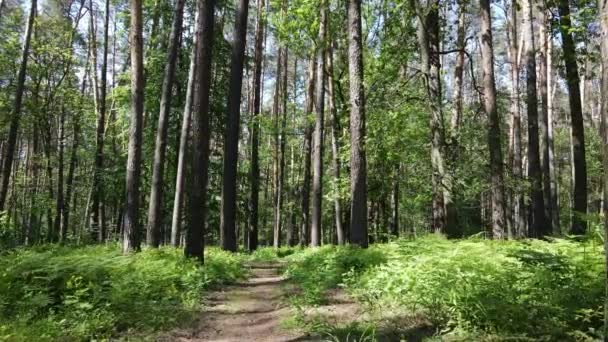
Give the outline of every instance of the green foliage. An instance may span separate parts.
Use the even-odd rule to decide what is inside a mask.
[[[357,299],[372,307],[424,315],[437,327],[448,331],[530,337],[549,337],[560,340],[578,337],[598,338],[597,328],[601,326],[603,281],[601,245],[591,242],[581,243],[564,240],[547,241],[491,241],[474,239],[455,241],[430,236],[414,241],[399,240],[385,247],[389,262],[371,268],[360,274],[349,274],[345,282],[348,288]]]
[[[349,272],[354,272],[359,273],[373,266],[383,264],[386,260],[386,258],[379,248],[362,249],[352,246],[331,246],[327,245],[319,248],[307,249],[300,253],[294,254],[287,258],[290,262],[290,264],[285,272],[292,280],[300,286],[302,293],[295,300],[302,304],[320,304],[324,302],[325,298],[325,292],[330,289],[338,286],[342,281],[345,274]]]
[[[215,249],[207,250],[205,266],[184,258],[181,251],[173,248],[149,249],[133,255],[122,256],[117,246],[99,246],[78,248],[54,246],[44,246],[31,249],[16,250],[0,257],[0,340],[23,341],[55,340],[59,338],[82,340],[106,338],[129,331],[149,332],[172,326],[184,321],[199,308],[203,291],[212,286],[234,281],[243,275],[241,260],[238,256]]]
[[[265,262],[271,262],[278,261],[281,259],[303,251],[302,247],[282,247],[277,249],[272,247],[263,247],[255,250],[249,257],[250,261]]]

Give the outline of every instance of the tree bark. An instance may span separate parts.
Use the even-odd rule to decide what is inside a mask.
[[[560,20],[560,29],[562,37],[562,48],[566,71],[566,80],[569,97],[571,124],[573,176],[573,206],[572,223],[570,231],[571,234],[585,234],[587,225],[585,217],[587,211],[587,175],[585,155],[585,143],[584,126],[580,92],[579,86],[580,82],[577,61],[576,47],[571,32],[572,27],[568,0],[560,0],[558,3],[558,9]]]
[[[350,113],[351,150],[350,161],[351,191],[350,242],[364,248],[368,247],[367,206],[367,185],[365,138],[365,105],[363,75],[363,59],[361,13],[361,0],[348,0],[348,41],[349,77]]]
[[[541,237],[545,235],[546,219],[544,210],[542,172],[541,173],[539,142],[539,126],[536,69],[535,50],[536,46],[534,36],[533,25],[534,21],[532,4],[532,0],[526,0],[524,4],[525,22],[525,32],[527,41],[525,57],[526,59],[527,105],[528,125],[528,176],[531,188],[531,196],[529,228],[528,235],[534,237]]]
[[[254,251],[258,246],[259,212],[259,193],[260,187],[259,180],[260,176],[259,155],[259,142],[260,136],[259,119],[261,111],[261,94],[263,50],[265,22],[264,14],[265,0],[258,0],[256,26],[255,33],[253,71],[253,99],[252,103],[253,107],[250,126],[251,146],[251,164],[250,175],[251,191],[249,205],[250,220],[248,230],[248,251]]]
[[[57,190],[56,211],[55,216],[54,229],[59,232],[59,243],[63,243],[67,237],[67,227],[61,224],[62,220],[62,214],[64,211],[64,158],[65,136],[65,108],[62,108],[60,112],[59,124],[58,139],[57,178]]]
[[[600,39],[601,63],[602,67],[601,82],[601,122],[603,145],[603,172],[604,192],[603,196],[604,222],[604,237],[608,237],[608,192],[605,187],[608,187],[608,1],[599,1],[600,29],[601,27]],[[604,318],[603,335],[608,337],[608,238],[604,238],[605,270],[605,279]]]
[[[10,123],[8,136],[2,164],[2,180],[0,190],[0,211],[5,210],[5,204],[8,191],[16,144],[20,121],[27,68],[27,64],[29,57],[31,38],[35,19],[37,11],[37,0],[32,0],[25,33],[21,56],[21,60],[15,88],[15,98]]]
[[[184,198],[186,175],[186,160],[188,148],[189,135],[193,108],[193,102],[196,91],[198,69],[196,64],[198,60],[197,54],[200,35],[195,34],[193,40],[187,88],[186,98],[181,126],[177,167],[176,174],[176,182],[174,198],[174,204],[172,217],[171,234],[171,245],[177,247],[180,243],[182,216],[182,209]],[[197,12],[195,22],[198,23],[200,13]]]
[[[331,118],[331,137],[332,159],[332,168],[334,181],[337,188],[339,189],[340,177],[341,170],[339,138],[340,124],[335,101],[334,78],[333,55],[333,47],[334,43],[332,39],[327,56],[327,67],[328,83],[327,87],[329,100],[329,107]],[[334,208],[337,243],[341,245],[345,243],[344,229],[342,222],[342,213],[340,197],[336,196],[334,200]]]
[[[547,99],[547,112],[548,124],[547,129],[549,157],[548,161],[549,169],[551,200],[551,218],[553,230],[554,233],[560,233],[559,204],[559,194],[557,178],[557,173],[555,163],[554,140],[554,122],[553,99],[554,89],[552,60],[553,42],[552,35],[549,34],[547,42],[547,82],[548,86]]]
[[[142,17],[142,0],[130,0],[131,26],[130,25],[131,61],[131,108],[129,132],[126,184],[126,209],[124,221],[123,252],[124,254],[140,250],[140,219],[139,215],[140,203],[141,165],[143,123],[144,101],[144,84],[143,45],[142,28],[143,24]]]
[[[238,145],[240,126],[240,106],[243,74],[244,54],[246,41],[247,21],[249,0],[240,0],[235,20],[234,40],[232,46],[230,77],[227,111],[227,117],[226,138],[224,148],[223,196],[222,217],[222,249],[235,252],[237,248],[236,233],[236,216],[237,208],[236,204],[237,194],[237,177]]]
[[[547,70],[547,50],[548,45],[547,28],[548,19],[547,15],[547,11],[541,3],[539,11],[540,16],[539,21],[539,41],[539,65],[538,70],[539,78],[538,83],[541,100],[541,116],[539,120],[540,143],[541,163],[541,169],[543,182],[542,187],[543,191],[544,209],[544,214],[547,219],[546,226],[543,231],[550,235],[555,230],[552,226],[552,204],[551,181],[549,149],[550,142],[549,138],[548,107],[548,93]]]
[[[308,121],[308,116],[313,112],[314,102],[314,93],[317,75],[316,72],[316,60],[314,56],[310,58],[309,65],[305,113],[304,144],[303,148],[304,152],[304,166],[302,187],[301,194],[302,200],[301,204],[302,208],[302,217],[300,237],[300,245],[304,246],[308,244],[310,240],[309,230],[310,218],[310,195],[311,173],[312,147],[312,134],[313,130],[312,126]]]
[[[197,0],[197,7],[198,14],[195,33],[198,37],[196,59],[197,71],[196,90],[193,103],[192,133],[193,143],[192,180],[190,194],[190,202],[185,245],[185,256],[198,258],[202,263],[204,260],[204,237],[206,222],[206,214],[207,208],[206,204],[209,157],[209,135],[210,131],[209,108],[211,77],[211,63],[213,43],[214,10],[215,0]]]
[[[183,16],[185,0],[177,0],[176,3],[169,44],[162,88],[158,123],[155,146],[152,176],[152,181],[148,214],[147,235],[147,244],[152,247],[158,247],[160,240],[160,230],[162,222],[162,203],[164,183],[164,169],[166,150],[169,115],[171,110],[171,101],[179,47],[183,23]]]
[[[509,146],[509,160],[512,176],[517,185],[515,189],[510,189],[511,199],[511,223],[510,228],[507,233],[509,239],[516,235],[521,235],[525,229],[525,216],[523,192],[520,188],[523,181],[522,154],[520,102],[519,77],[519,69],[518,18],[517,14],[518,10],[518,6],[516,0],[512,0],[510,8],[509,28],[507,32],[509,41],[510,80],[511,84],[510,93],[510,112],[511,116]]]
[[[313,169],[312,192],[312,210],[310,242],[311,247],[315,247],[320,246],[321,242],[322,224],[322,197],[323,193],[322,189],[323,167],[323,146],[324,124],[324,106],[325,78],[324,67],[326,30],[327,20],[327,2],[322,0],[320,4],[320,13],[318,39],[317,43],[318,47],[316,54],[317,64],[317,78],[315,100],[315,120],[314,143]]]
[[[272,113],[273,117],[273,150],[272,154],[273,160],[273,234],[273,247],[278,248],[280,244],[281,218],[280,200],[282,195],[280,188],[280,143],[279,124],[280,108],[281,88],[283,69],[283,55],[285,51],[284,47],[280,46],[278,51],[278,55],[276,61],[276,71],[275,86]]]
[[[504,187],[503,176],[503,157],[501,145],[500,120],[497,109],[496,98],[496,92],[494,72],[494,54],[492,36],[492,28],[490,6],[490,0],[480,0],[481,32],[480,36],[483,74],[483,89],[484,107],[488,120],[488,141],[490,156],[491,200],[491,221],[492,235],[494,239],[502,239],[505,232]]]

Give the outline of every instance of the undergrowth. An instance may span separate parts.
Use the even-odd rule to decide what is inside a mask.
[[[52,245],[14,251],[0,257],[0,340],[16,341],[81,340],[105,339],[130,332],[151,332],[187,321],[200,307],[203,291],[213,286],[235,281],[243,275],[240,256],[230,254],[213,248],[206,251],[205,265],[201,266],[196,261],[184,259],[182,251],[175,248],[147,249],[133,255],[123,256],[117,246],[64,247]]]
[[[487,338],[500,340],[504,338],[559,340],[590,340],[601,339],[604,290],[603,256],[601,242],[591,240],[580,242],[558,239],[551,241],[530,240],[518,241],[494,241],[478,239],[449,240],[434,235],[412,240],[399,240],[385,244],[377,244],[366,250],[350,247],[327,246],[292,255],[287,274],[301,287],[301,292],[292,302],[297,307],[324,303],[327,289],[342,287],[374,317],[390,318],[414,316],[422,318],[435,327],[436,335],[458,337],[468,336],[477,340]],[[391,329],[404,329],[408,327],[391,327]]]

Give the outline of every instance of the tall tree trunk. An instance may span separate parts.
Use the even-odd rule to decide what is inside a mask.
[[[278,173],[278,185],[276,191],[276,197],[275,208],[276,212],[275,217],[275,224],[273,246],[276,248],[280,247],[282,241],[280,241],[283,222],[282,215],[285,198],[285,165],[286,159],[285,155],[286,137],[287,111],[287,102],[288,48],[284,46],[281,57],[282,71],[282,79],[280,83],[280,89],[278,98],[283,99],[280,108],[281,113],[279,138],[280,144],[279,148]]]
[[[547,61],[547,49],[548,45],[547,28],[548,19],[547,15],[547,11],[542,4],[539,10],[539,65],[538,70],[539,78],[538,83],[541,100],[541,116],[539,119],[540,145],[541,161],[541,166],[543,185],[542,183],[544,206],[544,214],[547,219],[545,228],[542,230],[547,234],[551,234],[554,229],[552,226],[552,205],[553,201],[551,197],[551,182],[549,150],[550,140],[549,142],[548,103]]]
[[[197,64],[198,59],[197,54],[200,35],[195,33],[193,40],[188,80],[186,97],[181,127],[176,175],[176,182],[174,198],[174,204],[172,216],[171,235],[171,245],[177,247],[180,243],[182,216],[182,209],[184,198],[186,175],[186,161],[190,128],[193,108],[193,101],[196,94],[197,76],[198,71]],[[197,12],[195,22],[198,23],[200,14],[201,13]]]
[[[599,2],[600,8],[599,12],[600,16],[600,28],[601,26],[600,42],[602,71],[601,80],[601,124],[602,130],[601,134],[603,139],[603,167],[604,195],[603,199],[604,211],[604,238],[605,270],[604,322],[603,333],[605,340],[608,335],[608,237],[608,209],[608,192],[605,187],[608,187],[608,1],[603,0]]]
[[[438,0],[434,0],[427,5],[428,8],[416,8],[418,19],[418,36],[420,48],[420,56],[430,108],[431,116],[430,120],[431,142],[432,184],[433,189],[432,210],[432,230],[437,233],[445,233],[447,224],[447,214],[445,210],[446,196],[449,197],[451,192],[444,181],[446,175],[445,162],[445,136],[443,128],[443,120],[441,94],[441,70],[439,50],[440,35],[439,24]]]
[[[338,139],[339,139],[340,124],[335,101],[334,79],[333,56],[333,47],[334,43],[332,39],[327,56],[327,67],[328,83],[327,87],[329,100],[329,107],[331,118],[331,137],[332,159],[332,168],[334,181],[336,186],[339,186],[340,180],[341,165],[340,160],[340,148]],[[334,200],[334,206],[335,220],[337,243],[341,245],[345,243],[344,229],[342,222],[342,212],[340,199],[338,195]]]
[[[162,222],[162,207],[164,172],[169,115],[171,110],[171,100],[178,54],[180,44],[185,0],[177,0],[175,8],[167,57],[167,63],[165,67],[162,89],[158,123],[155,146],[152,176],[152,181],[148,214],[147,235],[147,245],[154,247],[158,247],[160,240],[160,229]]]
[[[214,10],[215,0],[197,0],[197,7],[198,14],[195,34],[199,36],[196,55],[197,77],[193,105],[192,131],[193,145],[192,179],[188,220],[185,245],[185,256],[190,257],[195,257],[204,262],[204,238],[207,208],[206,204],[209,157],[209,143],[210,123],[209,119],[211,74],[211,63],[213,43]]]
[[[281,192],[279,188],[280,160],[280,145],[279,122],[280,110],[281,86],[283,70],[283,65],[282,61],[285,50],[283,46],[279,47],[276,63],[276,71],[275,86],[272,113],[273,127],[273,149],[272,153],[273,161],[273,201],[272,205],[273,209],[273,245],[275,248],[279,248],[281,224],[281,211],[279,207],[281,196]]]
[[[361,13],[361,0],[348,0],[348,55],[350,107],[350,123],[351,145],[350,165],[351,187],[350,239],[351,243],[356,244],[364,248],[368,246],[367,209],[367,185],[365,139],[365,105],[363,75],[363,59]]]
[[[531,198],[529,228],[528,235],[534,237],[540,237],[545,235],[546,219],[544,209],[541,166],[540,164],[538,103],[536,77],[535,43],[533,27],[534,22],[533,17],[533,9],[532,0],[527,0],[524,2],[525,24],[525,33],[527,41],[525,57],[526,59],[527,105],[528,123],[528,175],[531,185]]]
[[[547,129],[549,157],[548,162],[549,166],[551,209],[551,218],[553,230],[554,233],[560,233],[559,204],[559,194],[557,178],[557,173],[555,163],[554,140],[554,122],[553,99],[554,89],[552,60],[553,42],[552,35],[549,34],[547,42],[547,82],[548,86],[547,99],[547,122],[548,124]]]
[[[143,123],[144,101],[143,46],[142,27],[143,23],[142,18],[142,0],[130,0],[131,26],[130,25],[131,61],[131,116],[130,120],[127,164],[126,187],[126,211],[124,221],[123,253],[127,253],[140,250],[140,219],[139,215],[140,203],[141,165]]]
[[[494,72],[494,54],[492,36],[492,30],[490,6],[490,0],[480,0],[481,30],[481,36],[480,34],[483,75],[483,92],[485,113],[488,117],[488,142],[490,155],[491,199],[491,219],[492,235],[494,239],[502,239],[505,231],[505,223],[503,169],[503,157],[501,145],[500,120],[497,109],[496,100],[496,92]]]
[[[259,193],[260,187],[259,180],[260,176],[259,155],[259,140],[260,131],[259,120],[261,109],[262,64],[264,51],[264,37],[265,21],[264,14],[265,0],[258,0],[254,47],[253,84],[253,99],[252,103],[253,107],[250,126],[251,146],[251,164],[250,175],[251,191],[249,205],[250,218],[248,230],[248,250],[252,251],[258,248],[259,212]]]
[[[59,242],[62,243],[66,240],[67,234],[67,228],[61,224],[62,220],[62,215],[64,207],[64,158],[65,136],[65,108],[62,108],[60,113],[58,139],[58,144],[57,187],[57,195],[54,228],[59,234]]]
[[[573,206],[572,225],[570,231],[573,234],[585,234],[587,225],[585,217],[587,211],[587,175],[585,155],[585,147],[584,126],[580,92],[579,86],[580,82],[577,61],[576,47],[571,32],[572,28],[570,14],[570,9],[568,0],[560,0],[558,3],[558,8],[560,20],[560,29],[562,37],[562,48],[566,71],[566,80],[569,97],[571,124],[573,175]]]
[[[310,195],[311,173],[312,147],[312,135],[313,129],[311,124],[306,120],[304,120],[305,124],[304,135],[304,142],[303,146],[304,154],[304,166],[302,188],[301,192],[302,202],[302,217],[300,237],[300,245],[304,246],[308,244],[310,239],[309,231],[310,215]],[[317,75],[316,72],[316,61],[315,56],[311,57],[309,63],[308,78],[305,113],[307,118],[312,113],[314,105],[314,93]]]
[[[315,118],[314,145],[313,168],[312,193],[312,210],[310,244],[313,247],[320,246],[321,241],[322,221],[322,189],[323,167],[323,145],[324,123],[324,103],[325,81],[324,65],[327,16],[327,2],[322,0],[320,4],[320,13],[318,39],[318,49],[316,53],[317,65],[317,79],[315,99]]]
[[[463,106],[463,77],[464,71],[465,51],[466,45],[465,41],[466,29],[466,0],[458,0],[458,17],[457,40],[456,45],[458,50],[456,57],[456,62],[454,72],[454,82],[453,107],[451,121],[451,132],[452,140],[456,139],[462,116]]]
[[[104,241],[106,233],[105,221],[102,215],[105,211],[104,206],[104,190],[102,185],[104,176],[103,168],[104,160],[104,142],[106,115],[107,74],[108,41],[110,0],[106,0],[104,26],[104,34],[103,53],[101,69],[101,78],[99,83],[97,80],[97,57],[95,21],[93,13],[93,1],[91,0],[90,5],[91,44],[93,83],[97,116],[96,146],[96,150],[94,162],[92,212],[92,220],[93,228],[97,230],[97,236],[93,236],[100,241]]]
[[[32,0],[23,43],[20,66],[16,82],[15,93],[15,98],[11,117],[7,142],[2,163],[2,180],[0,190],[0,211],[5,210],[5,204],[8,191],[16,144],[20,121],[27,68],[27,62],[29,58],[30,43],[35,19],[37,11],[37,0]]]
[[[244,54],[246,41],[247,21],[249,0],[240,0],[236,15],[235,21],[234,40],[232,46],[230,77],[227,112],[226,138],[224,148],[224,170],[223,175],[224,179],[222,197],[223,201],[222,212],[222,249],[236,252],[237,247],[236,234],[236,222],[237,204],[236,206],[237,188],[236,186],[237,180],[238,144],[240,128],[240,106],[243,74]]]
[[[508,232],[508,237],[511,238],[515,235],[521,235],[525,228],[525,216],[523,192],[520,188],[523,181],[522,154],[520,102],[519,77],[519,57],[518,34],[518,7],[516,0],[512,0],[510,8],[509,28],[508,32],[509,44],[510,76],[511,87],[510,92],[510,104],[511,122],[510,126],[509,159],[512,176],[518,186],[514,189],[510,189],[511,195],[511,228]]]

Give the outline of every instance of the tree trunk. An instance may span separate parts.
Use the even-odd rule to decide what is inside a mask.
[[[548,86],[547,99],[547,124],[548,122],[547,131],[548,140],[549,160],[548,158],[549,169],[551,200],[551,218],[553,230],[554,233],[560,233],[559,206],[559,194],[555,162],[554,141],[554,125],[553,96],[555,88],[553,84],[553,75],[552,58],[553,44],[552,35],[549,34],[547,42],[547,82]]]
[[[64,207],[64,157],[65,135],[65,109],[62,107],[60,114],[59,122],[58,143],[57,189],[56,211],[55,216],[54,229],[59,232],[59,242],[62,243],[66,240],[67,234],[66,227],[61,224],[62,220],[62,215]]]
[[[310,213],[310,194],[311,172],[312,148],[312,135],[313,129],[311,124],[305,118],[304,140],[304,144],[303,148],[304,152],[304,166],[302,188],[301,197],[302,195],[302,217],[300,237],[300,245],[303,246],[308,245],[310,237],[309,233]],[[314,93],[317,75],[316,72],[316,60],[313,55],[310,59],[309,64],[305,114],[306,118],[312,113],[314,104]]]
[[[335,186],[339,188],[341,167],[340,158],[339,134],[340,128],[338,113],[335,102],[334,81],[333,54],[333,47],[334,43],[332,39],[327,56],[327,65],[328,85],[327,85],[331,118],[331,137],[332,159],[332,169]],[[335,220],[337,243],[341,245],[345,243],[344,230],[342,222],[342,212],[340,198],[341,197],[337,196],[334,200],[334,204]]]
[[[608,335],[608,237],[608,209],[608,192],[605,187],[608,187],[608,1],[601,1],[599,4],[600,23],[601,31],[600,36],[601,62],[602,66],[601,83],[601,122],[603,145],[603,167],[604,195],[603,199],[604,211],[604,238],[605,270],[605,286],[604,309],[604,322],[603,333],[605,340]]]
[[[141,165],[143,120],[144,104],[144,79],[142,21],[142,0],[130,0],[131,26],[130,25],[131,61],[131,116],[130,120],[127,164],[126,187],[126,211],[124,221],[123,254],[140,250],[140,220],[139,216],[140,202]]]
[[[538,70],[539,78],[538,83],[541,100],[541,116],[539,120],[541,166],[543,185],[542,183],[544,206],[544,214],[546,218],[546,227],[542,230],[548,234],[553,233],[554,229],[552,226],[552,205],[553,201],[551,197],[551,183],[552,181],[550,171],[549,145],[550,145],[548,124],[548,93],[547,70],[547,50],[548,45],[547,28],[548,19],[547,15],[547,11],[541,4],[539,23],[539,65]]]
[[[101,214],[104,212],[104,190],[102,185],[104,176],[103,166],[104,162],[104,142],[106,115],[107,72],[108,41],[109,23],[109,12],[110,0],[106,0],[106,13],[104,21],[104,34],[103,53],[101,69],[101,78],[99,84],[97,81],[97,55],[95,27],[93,11],[93,1],[90,1],[91,48],[93,83],[97,116],[96,149],[94,164],[93,184],[92,215],[93,232],[97,229],[97,236],[93,236],[99,241],[104,241],[106,233],[105,221]]]
[[[259,155],[259,139],[260,132],[259,123],[259,119],[261,111],[261,101],[262,65],[264,50],[263,44],[265,23],[264,14],[265,0],[258,0],[256,26],[254,47],[253,74],[253,105],[252,116],[250,125],[251,147],[251,164],[250,175],[251,191],[249,205],[250,218],[248,230],[248,251],[254,251],[258,246],[259,212],[259,193],[260,187],[259,180],[260,176]]]
[[[2,163],[2,180],[0,190],[0,211],[5,210],[5,204],[8,191],[16,144],[20,121],[27,68],[27,64],[29,57],[29,52],[32,33],[37,10],[37,0],[32,0],[23,43],[20,65],[15,88],[15,98],[11,117],[7,142]]]
[[[570,231],[573,234],[585,234],[587,225],[585,217],[587,210],[587,175],[585,155],[585,142],[583,117],[579,84],[580,83],[577,62],[576,48],[571,31],[572,27],[568,0],[560,0],[558,3],[558,8],[560,20],[560,29],[562,37],[562,48],[566,71],[566,81],[568,90],[569,98],[571,122],[571,135],[573,171],[573,206],[572,225]]]
[[[367,210],[366,163],[365,140],[365,105],[363,75],[363,59],[361,17],[361,0],[348,0],[348,52],[350,108],[351,153],[350,159],[351,193],[350,234],[350,242],[366,248],[368,245]]]
[[[173,86],[174,81],[183,22],[183,16],[185,0],[177,0],[175,8],[167,57],[167,63],[165,67],[164,73],[156,138],[154,156],[152,175],[152,182],[148,214],[147,235],[147,245],[154,247],[158,247],[160,240],[160,229],[162,222],[162,203],[164,183],[164,169],[166,150],[169,115],[171,110],[171,102]]]
[[[492,30],[490,6],[490,0],[480,0],[481,32],[480,36],[483,74],[483,87],[484,107],[488,120],[488,142],[490,157],[491,197],[491,219],[492,235],[494,239],[503,239],[505,228],[504,192],[503,171],[503,157],[501,145],[500,120],[497,109],[496,98],[496,92],[494,72],[494,54],[492,36]]]
[[[396,237],[400,236],[399,235],[399,193],[400,167],[398,164],[395,168],[395,172],[393,177],[391,195],[392,208],[391,217],[391,234]]]
[[[193,148],[192,175],[192,181],[190,193],[190,202],[185,247],[185,256],[190,257],[195,257],[204,262],[204,240],[206,213],[207,209],[206,204],[209,157],[209,135],[210,131],[209,108],[211,77],[211,63],[213,43],[214,8],[215,0],[197,0],[197,7],[198,14],[195,33],[198,37],[198,41],[196,57],[197,73],[196,87],[197,91],[194,95],[192,126]]]
[[[280,241],[283,221],[282,216],[285,199],[285,164],[286,160],[285,155],[286,136],[287,112],[287,78],[288,74],[287,70],[288,66],[288,47],[283,47],[281,62],[282,66],[282,79],[280,83],[281,87],[278,98],[282,98],[282,103],[280,107],[281,115],[280,139],[278,167],[278,182],[275,206],[277,213],[275,216],[275,224],[273,244],[274,248],[279,248],[281,244]]]
[[[451,132],[452,140],[456,140],[457,135],[461,120],[463,108],[463,77],[464,71],[465,51],[466,45],[465,41],[466,29],[465,17],[466,13],[466,0],[458,0],[458,18],[457,39],[456,46],[459,51],[457,52],[454,73],[454,82],[453,107],[451,121]]]
[[[521,189],[521,184],[523,181],[521,127],[520,104],[519,75],[519,54],[517,25],[518,21],[517,13],[518,7],[516,0],[512,0],[510,8],[509,28],[508,32],[509,46],[510,76],[511,87],[510,92],[510,102],[511,122],[510,127],[509,158],[512,175],[517,185],[515,189],[510,189],[511,197],[511,227],[508,232],[508,238],[512,238],[515,235],[522,235],[525,228],[525,214],[523,193]]]
[[[272,113],[273,127],[273,149],[272,153],[273,161],[273,201],[272,205],[273,209],[273,247],[278,248],[280,243],[281,217],[280,203],[281,195],[279,182],[280,166],[280,145],[279,122],[282,74],[283,74],[283,67],[282,58],[285,50],[284,47],[279,47],[278,54],[276,61],[276,74]]]
[[[237,180],[238,145],[240,126],[240,106],[243,74],[244,54],[246,39],[248,8],[249,0],[240,0],[235,20],[234,40],[232,46],[230,77],[227,111],[227,115],[226,138],[224,148],[223,196],[222,217],[222,249],[235,252],[237,248],[236,233],[236,216],[237,208],[236,204],[237,190],[236,184]]]
[[[532,0],[527,0],[524,2],[525,24],[525,32],[527,41],[526,48],[527,113],[528,117],[528,176],[531,186],[530,213],[529,228],[528,235],[534,237],[541,237],[545,235],[546,219],[544,209],[541,166],[540,162],[539,139],[539,128],[538,105],[536,77],[535,43],[533,27],[534,22],[533,15]]]
[[[174,204],[172,217],[171,234],[171,245],[176,247],[180,244],[181,228],[181,217],[184,198],[186,175],[186,161],[190,128],[193,108],[193,101],[196,94],[197,76],[198,71],[197,64],[198,59],[197,54],[200,35],[196,33],[193,38],[191,57],[185,103],[180,134],[178,158],[176,177],[176,182],[174,198]],[[200,13],[197,12],[195,22],[198,22]]]
[[[322,0],[320,4],[320,13],[318,39],[318,48],[316,53],[317,65],[317,78],[315,100],[315,118],[314,145],[312,190],[312,212],[310,242],[311,247],[315,247],[320,246],[321,241],[322,221],[322,196],[323,160],[324,110],[325,75],[324,70],[325,47],[327,16],[327,2]]]

